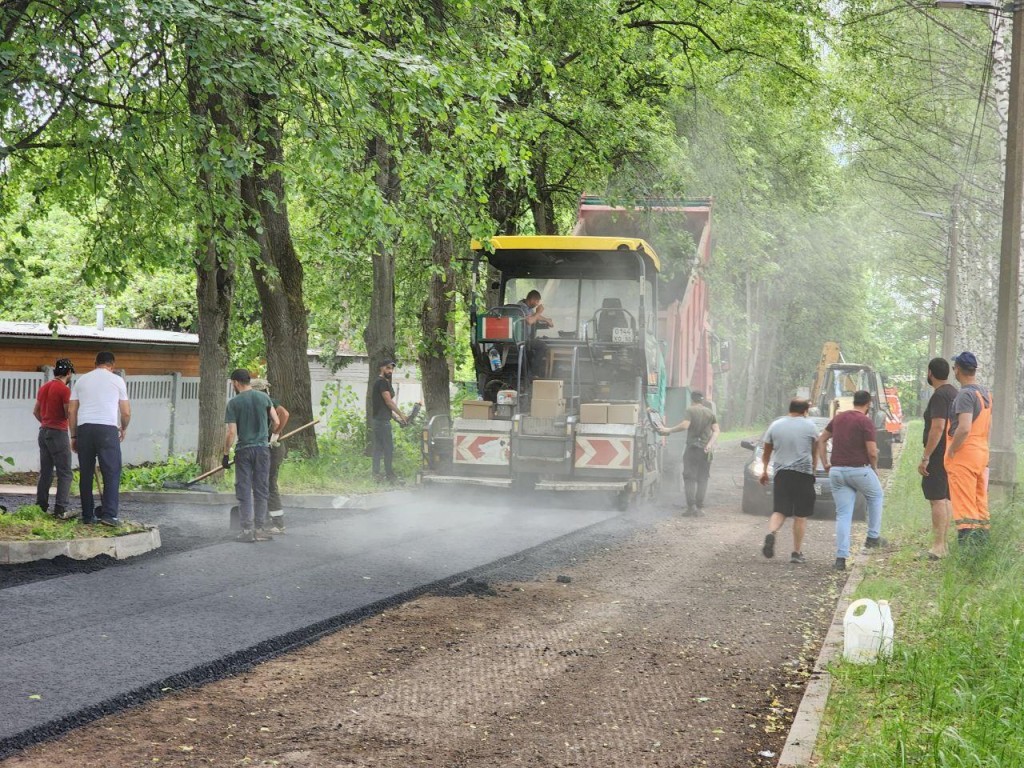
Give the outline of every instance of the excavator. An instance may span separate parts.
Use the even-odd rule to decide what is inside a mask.
[[[810,396],[813,414],[831,418],[838,412],[851,409],[853,405],[853,396],[856,391],[865,390],[871,393],[872,399],[868,414],[876,426],[876,441],[879,451],[879,468],[891,468],[893,461],[893,443],[902,441],[905,428],[902,422],[902,413],[895,388],[886,387],[881,374],[868,365],[848,362],[844,358],[839,344],[829,340],[823,346]]]

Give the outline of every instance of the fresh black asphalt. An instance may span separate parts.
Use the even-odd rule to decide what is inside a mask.
[[[390,602],[437,587],[489,564],[521,558],[523,552],[581,530],[616,517],[601,505],[496,507],[484,496],[469,498],[453,489],[437,494],[407,493],[403,504],[370,511],[302,510],[289,515],[289,533],[268,543],[235,543],[227,529],[228,507],[179,504],[127,506],[126,516],[161,526],[163,550],[117,563],[0,566],[0,756],[171,688],[186,686],[232,673],[374,611]]]

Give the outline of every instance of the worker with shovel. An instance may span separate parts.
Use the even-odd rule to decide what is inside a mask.
[[[257,391],[266,393],[270,398],[274,410],[277,414],[279,421],[278,427],[271,430],[269,441],[270,453],[269,488],[268,512],[271,531],[275,534],[285,534],[285,524],[283,507],[278,486],[278,475],[282,464],[287,455],[287,449],[280,439],[290,417],[290,413],[279,401],[271,395],[269,382],[263,378],[252,378],[251,383],[252,388]]]
[[[235,452],[235,491],[238,499],[242,530],[235,540],[245,542],[267,541],[273,539],[267,527],[270,467],[270,432],[279,432],[280,421],[268,394],[252,389],[250,373],[245,369],[235,369],[229,377],[236,395],[227,404],[225,420],[227,427],[222,465],[225,470],[230,466],[229,452],[237,437],[238,446]]]

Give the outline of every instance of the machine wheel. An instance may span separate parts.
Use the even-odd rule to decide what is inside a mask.
[[[629,490],[625,490],[618,493],[616,497],[616,509],[621,512],[625,513],[635,507],[640,495],[635,491]]]
[[[762,491],[752,488],[748,482],[744,484],[742,499],[742,511],[747,514],[763,516],[768,516],[771,512],[771,504],[770,497]]]

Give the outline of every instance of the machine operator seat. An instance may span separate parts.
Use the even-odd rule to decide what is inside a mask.
[[[595,313],[596,339],[599,342],[614,342],[614,328],[629,328],[635,331],[636,326],[634,319],[630,313],[622,308],[621,300],[617,298],[604,298],[600,309]]]

